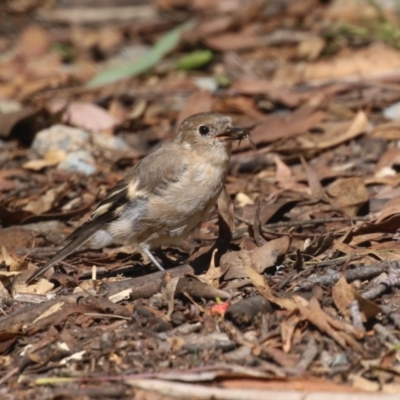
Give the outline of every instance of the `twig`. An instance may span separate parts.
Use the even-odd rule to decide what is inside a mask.
[[[398,268],[400,267],[400,261],[396,261],[388,262],[387,261],[375,264],[366,266],[361,266],[355,269],[347,270],[346,275],[346,279],[348,282],[357,279],[364,280],[376,276],[389,269],[389,267]],[[308,277],[306,281],[299,283],[295,288],[296,291],[301,290],[308,290],[312,289],[316,285],[320,285],[324,286],[329,287],[335,284],[341,277],[343,275],[341,271],[336,273],[328,274],[316,276],[315,274]]]
[[[365,329],[363,325],[362,318],[359,307],[359,303],[358,300],[355,300],[351,303],[350,308],[350,313],[352,317],[353,323],[353,325],[359,328],[364,330]]]
[[[378,297],[384,293],[389,289],[400,284],[399,271],[392,268],[389,268],[389,274],[385,277],[379,282],[370,289],[362,294],[363,297],[370,300],[374,299]]]
[[[303,371],[305,371],[309,368],[316,357],[317,357],[318,353],[318,347],[314,338],[312,336],[311,338],[308,342],[306,347],[303,353],[301,354],[300,359],[296,366],[298,368]]]
[[[392,344],[398,346],[400,345],[400,341],[385,327],[382,325],[378,323],[373,327],[379,337],[384,341],[388,341]]]
[[[313,225],[329,223],[334,222],[347,222],[360,221],[367,222],[372,219],[368,216],[361,216],[357,217],[340,217],[324,218],[320,218],[305,220],[301,220],[285,221],[274,223],[267,224],[261,227],[262,230],[266,232],[270,232],[270,229],[282,227],[293,227]],[[253,223],[248,220],[243,218],[239,216],[235,216],[236,219],[249,225],[253,225]]]

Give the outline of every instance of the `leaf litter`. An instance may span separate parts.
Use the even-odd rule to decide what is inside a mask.
[[[174,398],[192,393],[194,398],[241,398],[239,389],[246,390],[246,399],[265,398],[265,390],[300,389],[304,391],[379,392],[379,396],[400,393],[399,241],[400,207],[398,142],[400,133],[394,106],[400,101],[398,64],[398,16],[385,1],[366,1],[362,8],[356,1],[319,1],[265,2],[164,0],[151,2],[98,2],[98,6],[77,1],[48,3],[42,1],[8,2],[5,11],[10,22],[0,33],[0,166],[0,379],[3,398],[44,398],[70,396],[89,398],[131,398],[135,396]],[[225,191],[203,223],[181,245],[163,249],[167,273],[158,272],[139,255],[126,248],[81,249],[32,286],[24,285],[32,270],[44,264],[61,246],[64,238],[87,219],[94,207],[125,172],[162,141],[171,137],[185,117],[202,111],[217,111],[231,116],[236,125],[252,130],[234,150]]]

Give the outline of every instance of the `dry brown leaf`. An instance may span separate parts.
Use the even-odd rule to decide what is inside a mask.
[[[299,310],[296,309],[286,318],[280,323],[283,347],[284,353],[289,353],[291,349],[292,341],[295,330],[298,324],[301,320],[299,314]]]
[[[221,112],[228,113],[226,112],[241,113],[247,115],[256,121],[264,120],[265,115],[259,111],[256,103],[254,99],[249,97],[241,96],[235,96],[233,97],[228,97],[221,100],[216,104],[216,110],[220,110]]]
[[[394,165],[399,165],[400,163],[400,149],[395,148],[391,148],[382,154],[378,162],[375,167],[376,174],[379,174],[382,169],[386,168],[390,168]]]
[[[253,142],[257,145],[263,143],[269,143],[294,136],[303,134],[320,123],[325,118],[325,113],[321,111],[316,111],[312,109],[303,109],[301,108],[283,117],[281,116],[271,116],[258,124],[252,131],[251,135]]]
[[[210,265],[206,273],[206,274],[201,275],[197,276],[198,279],[204,283],[210,286],[217,288],[219,287],[219,280],[222,274],[222,272],[221,267],[216,267],[215,262],[215,256],[218,250],[219,249],[215,249],[213,250]]]
[[[311,193],[311,200],[318,202],[316,201],[326,200],[326,195],[324,190],[320,182],[320,180],[317,174],[313,168],[308,164],[304,158],[305,157],[301,157],[301,161],[304,169],[305,169],[307,176],[309,186]]]
[[[362,235],[352,237],[350,242],[349,245],[352,246],[357,246],[364,243],[372,241],[379,241],[379,240],[384,238],[386,235],[382,233],[372,233],[368,234]]]
[[[369,127],[369,123],[365,112],[359,111],[350,125],[345,131],[342,131],[340,124],[338,131],[334,126],[333,131],[329,131],[322,135],[318,135],[318,137],[313,137],[309,136],[305,137],[301,137],[298,139],[304,149],[324,149],[334,147],[345,142],[354,138],[365,132]]]
[[[17,280],[15,282],[12,289],[13,295],[14,298],[17,293],[31,294],[46,294],[51,291],[54,287],[54,284],[46,279],[44,278],[40,278],[35,284],[31,285],[26,285],[25,282]]]
[[[400,61],[397,50],[382,44],[373,44],[366,48],[354,51],[354,49],[348,49],[326,60],[306,64],[301,68],[296,64],[287,64],[278,69],[272,81],[273,83],[287,85],[293,85],[302,82],[306,82],[316,84],[322,84],[337,79],[354,82],[371,79],[391,72],[400,68]]]
[[[235,202],[238,207],[243,207],[247,205],[253,205],[254,203],[254,201],[246,194],[242,192],[238,192],[235,198]]]
[[[334,302],[336,306],[343,316],[350,318],[351,314],[350,313],[350,305],[355,299],[353,288],[347,283],[346,279],[343,275],[333,287],[332,292],[332,297]]]
[[[116,118],[111,115],[108,111],[94,104],[81,102],[73,102],[68,107],[63,116],[62,121],[71,125],[85,129],[85,130],[97,132],[102,131],[109,131],[115,127],[119,122]]]
[[[364,249],[356,248],[340,241],[334,241],[334,248],[339,251],[351,257],[356,254],[360,258],[360,262],[364,263],[366,265],[374,264],[376,261],[376,259],[370,255],[372,252],[367,251]]]
[[[328,194],[332,197],[331,202],[333,206],[343,210],[346,215],[350,217],[356,216],[359,210],[369,199],[369,193],[366,187],[365,187],[363,179],[355,177],[356,178],[339,179],[331,184],[328,189]]]
[[[4,264],[8,268],[9,272],[19,272],[28,268],[29,264],[30,263],[26,260],[27,256],[23,257],[18,257],[14,254],[10,254],[5,246],[1,246],[0,257],[0,264]]]
[[[315,299],[311,299],[314,303],[317,302],[318,304],[311,308],[311,301],[309,302],[301,296],[295,295],[293,299],[300,311],[302,317],[310,322],[318,328],[322,332],[326,333],[335,340],[338,344],[344,348],[346,348],[346,341],[340,332],[335,331],[328,323],[327,316],[320,307],[318,301]]]
[[[283,183],[292,182],[292,172],[290,168],[284,163],[278,155],[273,155],[273,161],[275,162],[276,166],[276,173],[275,178],[277,183]]]
[[[68,192],[70,185],[68,182],[65,182],[60,185],[54,188],[49,190],[43,195],[37,199],[29,202],[23,209],[24,211],[28,211],[33,213],[37,215],[41,214],[50,210],[56,202],[60,199]]]
[[[15,262],[14,258],[10,255],[6,247],[5,246],[1,246],[0,259],[0,263],[5,265],[7,268],[7,266],[9,267],[15,263]],[[15,270],[14,268],[13,270]]]
[[[62,308],[65,303],[64,301],[59,301],[61,302],[56,303],[51,306],[46,310],[38,317],[33,321],[32,320],[32,324],[34,324],[38,321],[47,317],[57,312]]]
[[[232,90],[241,94],[248,95],[262,95],[267,96],[273,100],[279,101],[289,107],[295,107],[308,99],[308,93],[295,93],[288,90],[284,88],[274,85],[266,80],[250,78],[244,78],[240,80],[235,80],[231,86]]]
[[[287,253],[290,245],[290,240],[288,236],[282,236],[281,238],[275,239],[270,241],[261,247],[255,249],[251,255],[251,266],[258,272],[263,274],[264,270],[275,265],[279,257]]]
[[[371,134],[371,137],[377,138],[381,138],[387,140],[400,140],[400,123],[397,121],[392,121],[394,122],[389,122],[381,124],[375,126]]]
[[[64,150],[58,149],[50,149],[45,155],[43,159],[29,161],[23,164],[24,168],[33,170],[38,171],[44,168],[57,165],[63,160],[64,160],[67,154]]]
[[[288,298],[280,298],[275,296],[272,292],[272,290],[268,283],[263,276],[253,269],[250,264],[250,260],[247,258],[243,258],[241,254],[237,255],[242,259],[242,266],[245,271],[260,294],[264,296],[268,300],[273,303],[279,305],[279,306],[288,310],[292,310],[296,309],[296,305],[292,299]]]
[[[244,34],[239,32],[237,33],[225,33],[218,35],[207,37],[205,40],[206,45],[211,48],[218,51],[234,51],[253,48],[262,46],[263,44],[262,38],[260,36]]]
[[[17,226],[13,226],[4,229],[0,229],[0,243],[9,250],[12,250],[22,248],[26,248],[32,246],[37,232]]]
[[[373,255],[380,260],[391,261],[399,260],[400,256],[400,242],[396,240],[392,240],[390,241],[385,241],[381,243],[372,242],[368,250],[368,253]]]
[[[302,41],[298,44],[297,51],[297,58],[304,59],[309,61],[313,61],[317,59],[321,53],[324,48],[326,44],[325,40],[318,36],[316,36]]]
[[[50,36],[48,31],[41,27],[32,25],[23,30],[19,40],[19,53],[23,58],[30,59],[38,58],[44,55],[48,52],[51,42]]]
[[[207,91],[198,91],[194,93],[186,100],[185,105],[180,112],[177,120],[176,127],[178,128],[184,119],[185,119],[191,115],[202,112],[207,112],[211,111],[213,99],[211,93]]]
[[[353,387],[363,391],[370,392],[377,392],[381,390],[380,384],[379,383],[365,378],[359,375],[354,374],[349,376],[349,380],[352,384]]]
[[[162,286],[161,291],[162,297],[164,301],[167,305],[168,306],[168,310],[166,316],[166,317],[169,321],[174,309],[174,302],[176,290],[180,278],[176,277],[174,278],[169,279],[165,286]]]
[[[387,202],[384,206],[379,216],[375,222],[379,223],[391,216],[395,215],[400,213],[400,197],[395,197]]]
[[[332,292],[332,297],[334,302],[336,306],[342,314],[344,316],[348,318],[351,316],[350,311],[350,306],[353,301],[356,300],[358,301],[360,310],[364,318],[364,322],[376,316],[380,312],[382,311],[380,307],[373,302],[369,300],[363,298],[352,286],[347,283],[346,279],[343,275],[339,280],[334,286]]]
[[[303,318],[306,319],[318,328],[322,332],[327,334],[346,350],[347,344],[354,350],[362,354],[364,353],[362,346],[355,339],[360,339],[364,336],[365,332],[361,329],[342,321],[333,318],[328,315],[322,310],[318,301],[316,298],[311,298],[310,303],[302,297],[295,295],[293,299],[297,305]]]
[[[114,27],[106,26],[100,30],[98,40],[96,44],[102,53],[106,53],[110,52],[123,42],[123,35],[121,30]]]

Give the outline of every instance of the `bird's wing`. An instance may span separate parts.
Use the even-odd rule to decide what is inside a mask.
[[[153,195],[160,196],[163,190],[168,190],[169,185],[179,181],[189,166],[183,162],[181,158],[173,146],[166,144],[140,161],[129,171],[127,175],[110,190],[106,196],[98,205],[89,220],[67,237],[66,240],[69,241],[76,239],[87,231],[93,231],[93,234],[104,225],[117,219],[128,204],[132,205],[136,199],[147,200]]]
[[[114,186],[96,208],[89,220],[67,237],[66,239],[69,243],[47,263],[34,273],[26,282],[28,284],[45,273],[50,268],[55,264],[62,260],[81,246],[90,240],[93,235],[105,226],[118,218],[127,204],[132,204],[137,198],[148,199],[153,195],[159,196],[161,191],[167,189],[170,184],[178,181],[186,170],[188,166],[182,162],[179,152],[170,144],[165,144],[136,164],[122,180]]]

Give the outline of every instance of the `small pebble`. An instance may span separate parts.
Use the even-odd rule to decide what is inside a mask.
[[[77,151],[68,154],[64,160],[59,163],[57,169],[63,170],[71,172],[79,172],[85,175],[91,175],[96,173],[97,169],[95,161],[93,157],[89,151],[85,150]]]
[[[43,156],[50,150],[60,149],[65,151],[68,153],[84,149],[89,147],[89,134],[83,130],[59,124],[58,124],[46,129],[38,132],[32,144],[32,149],[42,156]]]

